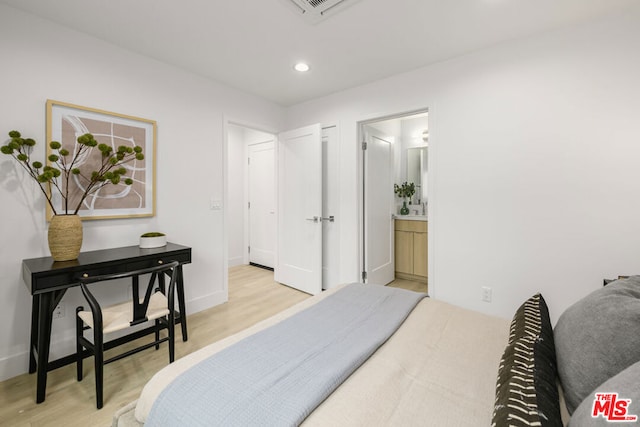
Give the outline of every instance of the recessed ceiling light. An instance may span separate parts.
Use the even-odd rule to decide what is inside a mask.
[[[294,69],[297,71],[302,72],[306,72],[310,69],[309,65],[303,62],[299,62],[294,65]]]

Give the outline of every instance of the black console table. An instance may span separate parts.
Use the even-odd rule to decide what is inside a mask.
[[[37,372],[37,384],[36,403],[45,401],[47,376],[47,371],[75,362],[77,356],[73,355],[49,362],[49,353],[53,311],[60,301],[68,288],[78,286],[78,278],[84,274],[95,275],[123,272],[140,269],[175,260],[179,262],[176,287],[178,299],[178,307],[180,314],[176,322],[181,324],[183,341],[188,341],[182,265],[191,262],[191,247],[168,243],[165,247],[142,249],[137,246],[124,247],[80,253],[78,260],[56,262],[50,257],[27,259],[22,261],[22,277],[32,296],[32,314],[29,373]],[[134,339],[147,334],[146,330],[142,330]]]

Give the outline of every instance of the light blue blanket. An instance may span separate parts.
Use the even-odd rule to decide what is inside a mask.
[[[298,425],[328,396],[395,332],[419,301],[427,295],[404,290],[373,285],[350,284],[316,304],[211,356],[191,368],[172,382],[155,401],[145,426],[289,426]]]

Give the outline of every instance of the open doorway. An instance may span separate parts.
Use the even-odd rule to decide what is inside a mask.
[[[276,138],[273,134],[230,122],[227,129],[228,140],[228,212],[233,213],[228,216],[228,259],[229,267],[245,264],[250,264],[271,269],[275,266],[276,219],[275,210],[275,190],[276,186],[275,167],[275,150]]]
[[[318,123],[312,159],[318,165],[312,169],[299,155],[285,157],[291,150],[287,150],[288,135],[304,134],[304,127],[277,134],[257,129],[237,122],[226,121],[227,148],[226,152],[227,164],[225,168],[226,184],[226,232],[227,250],[226,259],[228,268],[253,265],[275,270],[277,282],[310,293],[318,293],[339,284],[339,239],[340,216],[337,212],[339,208],[339,150],[337,126],[329,125],[322,127]],[[287,266],[292,266],[302,259],[315,266],[313,280],[303,280],[304,284],[314,282],[314,291],[305,290],[296,282],[283,277]],[[317,237],[317,252],[310,256],[308,234],[293,231],[297,220],[302,222],[301,227],[312,228]],[[318,186],[302,185],[300,190],[288,189],[287,185],[299,185],[313,170]],[[294,238],[302,244],[303,250],[282,250],[282,243]],[[311,144],[296,137],[296,148],[305,149]],[[284,194],[293,205],[283,208],[278,206]],[[309,198],[317,199],[317,206],[310,208]],[[299,213],[292,218],[286,219],[290,213]],[[304,271],[297,263],[297,271]],[[298,171],[301,177],[292,176]]]
[[[427,209],[429,197],[428,190],[428,110],[419,111],[383,117],[359,122],[359,135],[362,146],[361,171],[362,216],[361,221],[361,252],[362,278],[366,283],[387,285],[397,280],[405,280],[416,282],[417,288],[426,290],[428,279],[428,253],[427,242],[428,230]],[[409,190],[404,194],[394,190],[402,187]]]

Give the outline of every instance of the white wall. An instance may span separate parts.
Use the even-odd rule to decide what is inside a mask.
[[[289,108],[287,126],[294,127],[314,122],[341,123],[341,215],[343,219],[341,279],[345,282],[358,280],[358,222],[357,121],[429,107],[430,147],[429,216],[430,288],[436,298],[466,307],[508,318],[524,299],[540,290],[548,301],[553,322],[570,303],[600,286],[604,277],[639,273],[640,212],[640,131],[640,77],[640,7],[624,15],[532,38],[509,43]],[[493,287],[493,302],[481,302],[481,286]]]
[[[226,300],[224,257],[226,251],[223,211],[210,210],[210,199],[223,200],[225,190],[223,180],[224,153],[223,114],[239,118],[273,129],[280,129],[285,110],[268,102],[153,60],[129,52],[0,4],[0,57],[4,58],[0,83],[0,132],[4,135],[14,128],[38,141],[37,148],[44,158],[45,136],[45,101],[51,99],[156,120],[158,124],[157,173],[157,216],[146,219],[101,220],[85,222],[83,251],[136,244],[138,236],[149,229],[167,232],[168,240],[193,247],[193,263],[185,268],[186,292],[188,312],[192,313]],[[0,217],[2,244],[0,248],[0,324],[5,325],[0,331],[0,380],[27,371],[31,297],[21,279],[21,259],[48,255],[44,203],[33,184],[19,172],[10,158],[0,158]],[[65,295],[66,318],[54,321],[52,357],[68,354],[73,348],[73,310],[81,299],[75,289]]]

